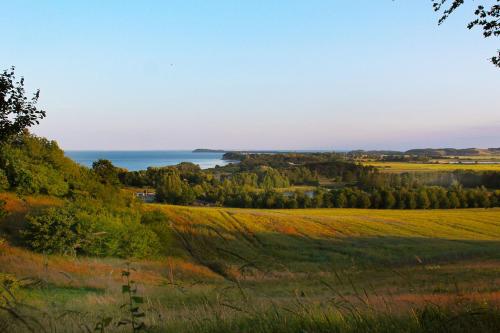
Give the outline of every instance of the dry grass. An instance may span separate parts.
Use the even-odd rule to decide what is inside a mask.
[[[141,294],[146,297],[147,323],[174,331],[191,331],[199,329],[199,323],[212,322],[217,328],[220,323],[213,320],[236,321],[246,314],[230,307],[241,308],[259,316],[277,307],[298,310],[305,306],[315,309],[342,295],[345,301],[364,307],[367,300],[375,309],[398,313],[430,304],[453,306],[472,302],[500,304],[500,209],[435,210],[421,211],[330,209],[265,210],[187,207],[147,204],[144,209],[162,209],[171,221],[164,228],[172,228],[179,239],[174,250],[179,256],[133,262],[133,279],[138,282]],[[117,305],[124,301],[120,293],[121,273],[126,260],[107,258],[76,258],[36,254],[8,243],[0,245],[0,271],[13,274],[18,278],[30,278],[42,281],[41,287],[21,289],[21,299],[42,308],[53,307],[57,313],[69,310],[85,313],[85,322],[94,323],[105,315],[121,316]],[[23,201],[8,196],[8,210],[24,215],[29,209],[54,204],[47,198],[27,198]]]

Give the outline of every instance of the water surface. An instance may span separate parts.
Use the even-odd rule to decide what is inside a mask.
[[[184,162],[191,162],[198,165],[203,169],[215,167],[217,165],[222,166],[228,163],[222,159],[223,153],[206,152],[198,153],[194,153],[191,151],[65,151],[66,156],[72,159],[76,162],[87,167],[91,167],[93,162],[99,159],[108,159],[116,166],[128,169],[130,171],[144,170],[151,166],[157,167],[175,165]]]

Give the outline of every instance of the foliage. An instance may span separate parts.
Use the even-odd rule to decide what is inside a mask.
[[[126,308],[130,317],[131,318],[122,318],[117,324],[117,326],[130,325],[131,329],[133,333],[138,332],[145,329],[145,323],[140,319],[145,317],[145,313],[139,308],[144,302],[144,298],[138,295],[138,291],[136,282],[131,279],[131,273],[130,264],[127,263],[127,268],[122,271],[121,275],[125,282],[122,286],[122,293],[127,296],[127,302],[121,306]]]
[[[118,235],[119,243],[118,251],[111,255],[114,255],[125,258],[151,258],[157,255],[160,248],[160,243],[157,235],[155,232],[148,228],[139,224],[130,224],[121,229]]]
[[[8,189],[9,189],[9,182],[4,170],[0,169],[0,191],[4,191]]]
[[[25,95],[24,82],[24,78],[17,80],[15,74],[15,68],[13,67],[9,70],[5,70],[0,75],[0,144],[4,143],[12,136],[18,134],[27,128],[39,123],[39,120],[44,119],[46,112],[35,107],[39,97],[39,91],[36,92],[30,100]]]
[[[156,199],[160,202],[166,202],[176,204],[188,204],[192,203],[195,199],[195,194],[194,192],[187,182],[181,179],[180,174],[176,169],[172,169],[161,177],[156,188]]]
[[[475,11],[476,18],[467,25],[468,29],[471,29],[477,26],[481,27],[483,31],[483,35],[485,38],[492,37],[500,37],[500,0],[492,0],[492,2],[496,2],[496,4],[491,4],[487,6],[483,5],[479,5]],[[448,4],[448,0],[433,0],[433,7],[436,12],[442,11],[442,15],[438,22],[441,24],[460,7],[464,4],[464,0],[450,0],[451,4],[446,9],[442,10],[443,5]],[[492,57],[491,61],[495,66],[500,68],[500,49],[496,56]]]
[[[36,215],[28,215],[27,220],[28,224],[23,233],[24,240],[29,247],[38,252],[72,255],[80,254],[98,256],[110,256],[142,258],[154,256],[158,253],[159,243],[157,235],[151,230],[138,222],[138,216],[132,212],[111,212],[101,206],[91,207],[92,203],[88,201],[71,203],[59,208],[50,208]]]
[[[119,169],[113,166],[112,162],[108,160],[104,159],[100,159],[92,163],[92,169],[99,179],[103,184],[114,185],[118,185],[120,182],[118,178]]]
[[[86,248],[93,241],[92,236],[95,231],[95,225],[90,224],[85,221],[78,218],[74,209],[62,208],[50,208],[42,214],[38,215],[31,215],[27,217],[28,226],[23,232],[24,238],[26,242],[33,250],[50,254],[65,254],[74,255]]]

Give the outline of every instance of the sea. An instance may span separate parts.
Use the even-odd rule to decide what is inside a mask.
[[[91,167],[93,162],[100,159],[106,159],[111,161],[115,166],[125,168],[131,171],[145,170],[149,167],[158,167],[175,165],[184,162],[190,162],[198,165],[203,169],[214,168],[216,165],[223,166],[229,163],[229,161],[222,160],[223,153],[213,152],[172,151],[99,151],[65,151],[66,156],[72,159],[76,162],[84,166]]]

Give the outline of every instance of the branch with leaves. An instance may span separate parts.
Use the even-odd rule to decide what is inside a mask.
[[[10,70],[6,70],[0,74],[0,143],[5,142],[8,138],[21,132],[27,128],[39,123],[46,115],[45,111],[41,110],[36,107],[39,98],[40,92],[36,91],[31,99],[25,96],[24,82],[24,78],[17,80],[15,74],[15,68],[12,66]]]
[[[492,4],[486,5],[478,5],[478,6],[474,13],[477,18],[467,24],[467,28],[471,29],[475,27],[481,27],[484,38],[496,37],[500,37],[500,0],[494,0]],[[433,0],[433,7],[436,12],[442,12],[442,16],[437,23],[441,24],[462,5],[464,4],[465,0],[453,0],[451,3],[447,0]],[[497,50],[497,54],[490,59],[493,64],[500,69],[500,50]],[[448,5],[448,7],[442,7]]]

